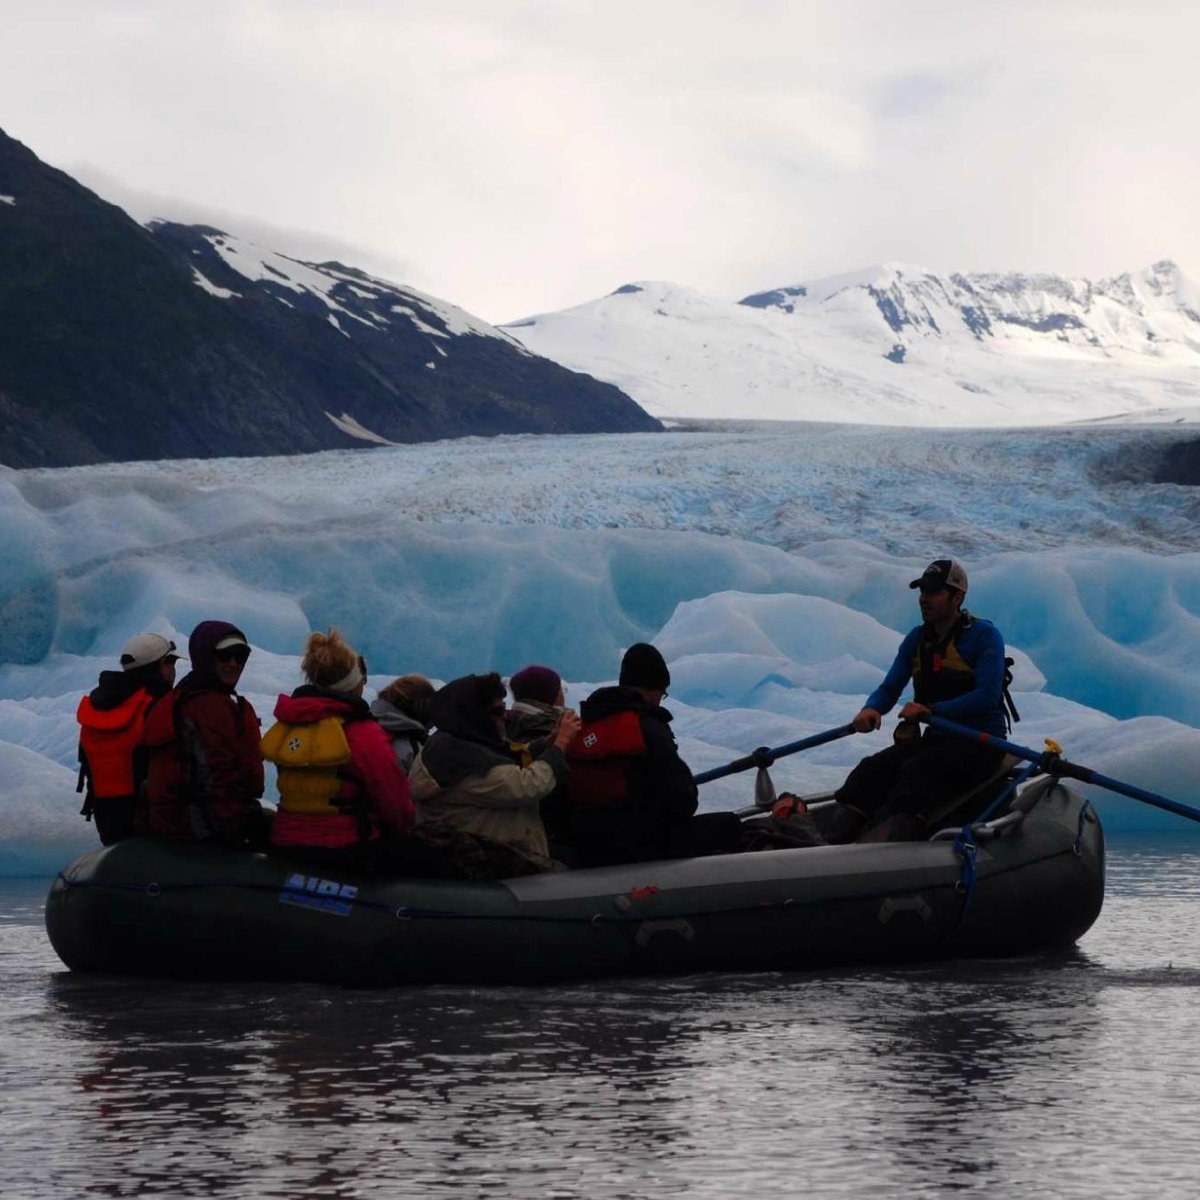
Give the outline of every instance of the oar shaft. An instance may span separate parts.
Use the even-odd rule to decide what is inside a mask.
[[[1200,809],[1182,803],[1127,783],[1112,778],[1087,768],[1063,762],[1060,773],[1071,777],[1127,796],[1167,811],[1200,822]]]
[[[851,723],[773,748],[763,748],[723,766],[695,775],[694,782],[698,785],[761,766],[771,766],[777,759],[831,742],[855,732]]]
[[[931,728],[983,745],[997,747],[1014,756],[1032,762],[1042,764],[1047,758],[1048,752],[1033,750],[988,733],[973,729],[941,717],[933,716],[927,721]]]
[[[1170,799],[1166,797],[1104,775],[1089,768],[1071,763],[1052,751],[1040,752],[933,715],[928,722],[931,728],[980,744],[998,747],[1015,756],[1040,765],[1050,774],[1069,777],[1122,794],[1180,816],[1200,822],[1200,809]]]

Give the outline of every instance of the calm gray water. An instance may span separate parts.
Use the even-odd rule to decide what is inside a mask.
[[[151,983],[70,976],[60,967],[40,927],[45,883],[0,883],[0,1163],[7,1196],[492,1197],[940,1196],[969,1192],[1008,1197],[1195,1196],[1200,1089],[1200,838],[1172,842],[1126,839],[1110,844],[1109,893],[1099,923],[1070,956],[852,972],[689,977],[545,989],[425,988],[356,992],[319,987]]]

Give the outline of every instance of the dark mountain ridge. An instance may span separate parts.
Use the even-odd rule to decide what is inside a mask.
[[[510,337],[451,305],[337,263],[307,264],[253,247],[210,227],[160,223],[146,229],[0,131],[0,462],[12,467],[69,465],[95,461],[292,453],[473,435],[657,430],[661,426],[620,390],[533,354]]]

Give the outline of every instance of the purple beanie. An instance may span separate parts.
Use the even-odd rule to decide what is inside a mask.
[[[552,705],[556,702],[561,688],[561,676],[549,667],[534,664],[526,667],[516,673],[510,678],[509,687],[515,700],[533,700]]]

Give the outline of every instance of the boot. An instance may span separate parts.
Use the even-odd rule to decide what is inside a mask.
[[[839,801],[835,807],[832,819],[824,835],[826,843],[831,845],[848,844],[854,842],[866,823],[866,816],[859,810]]]

